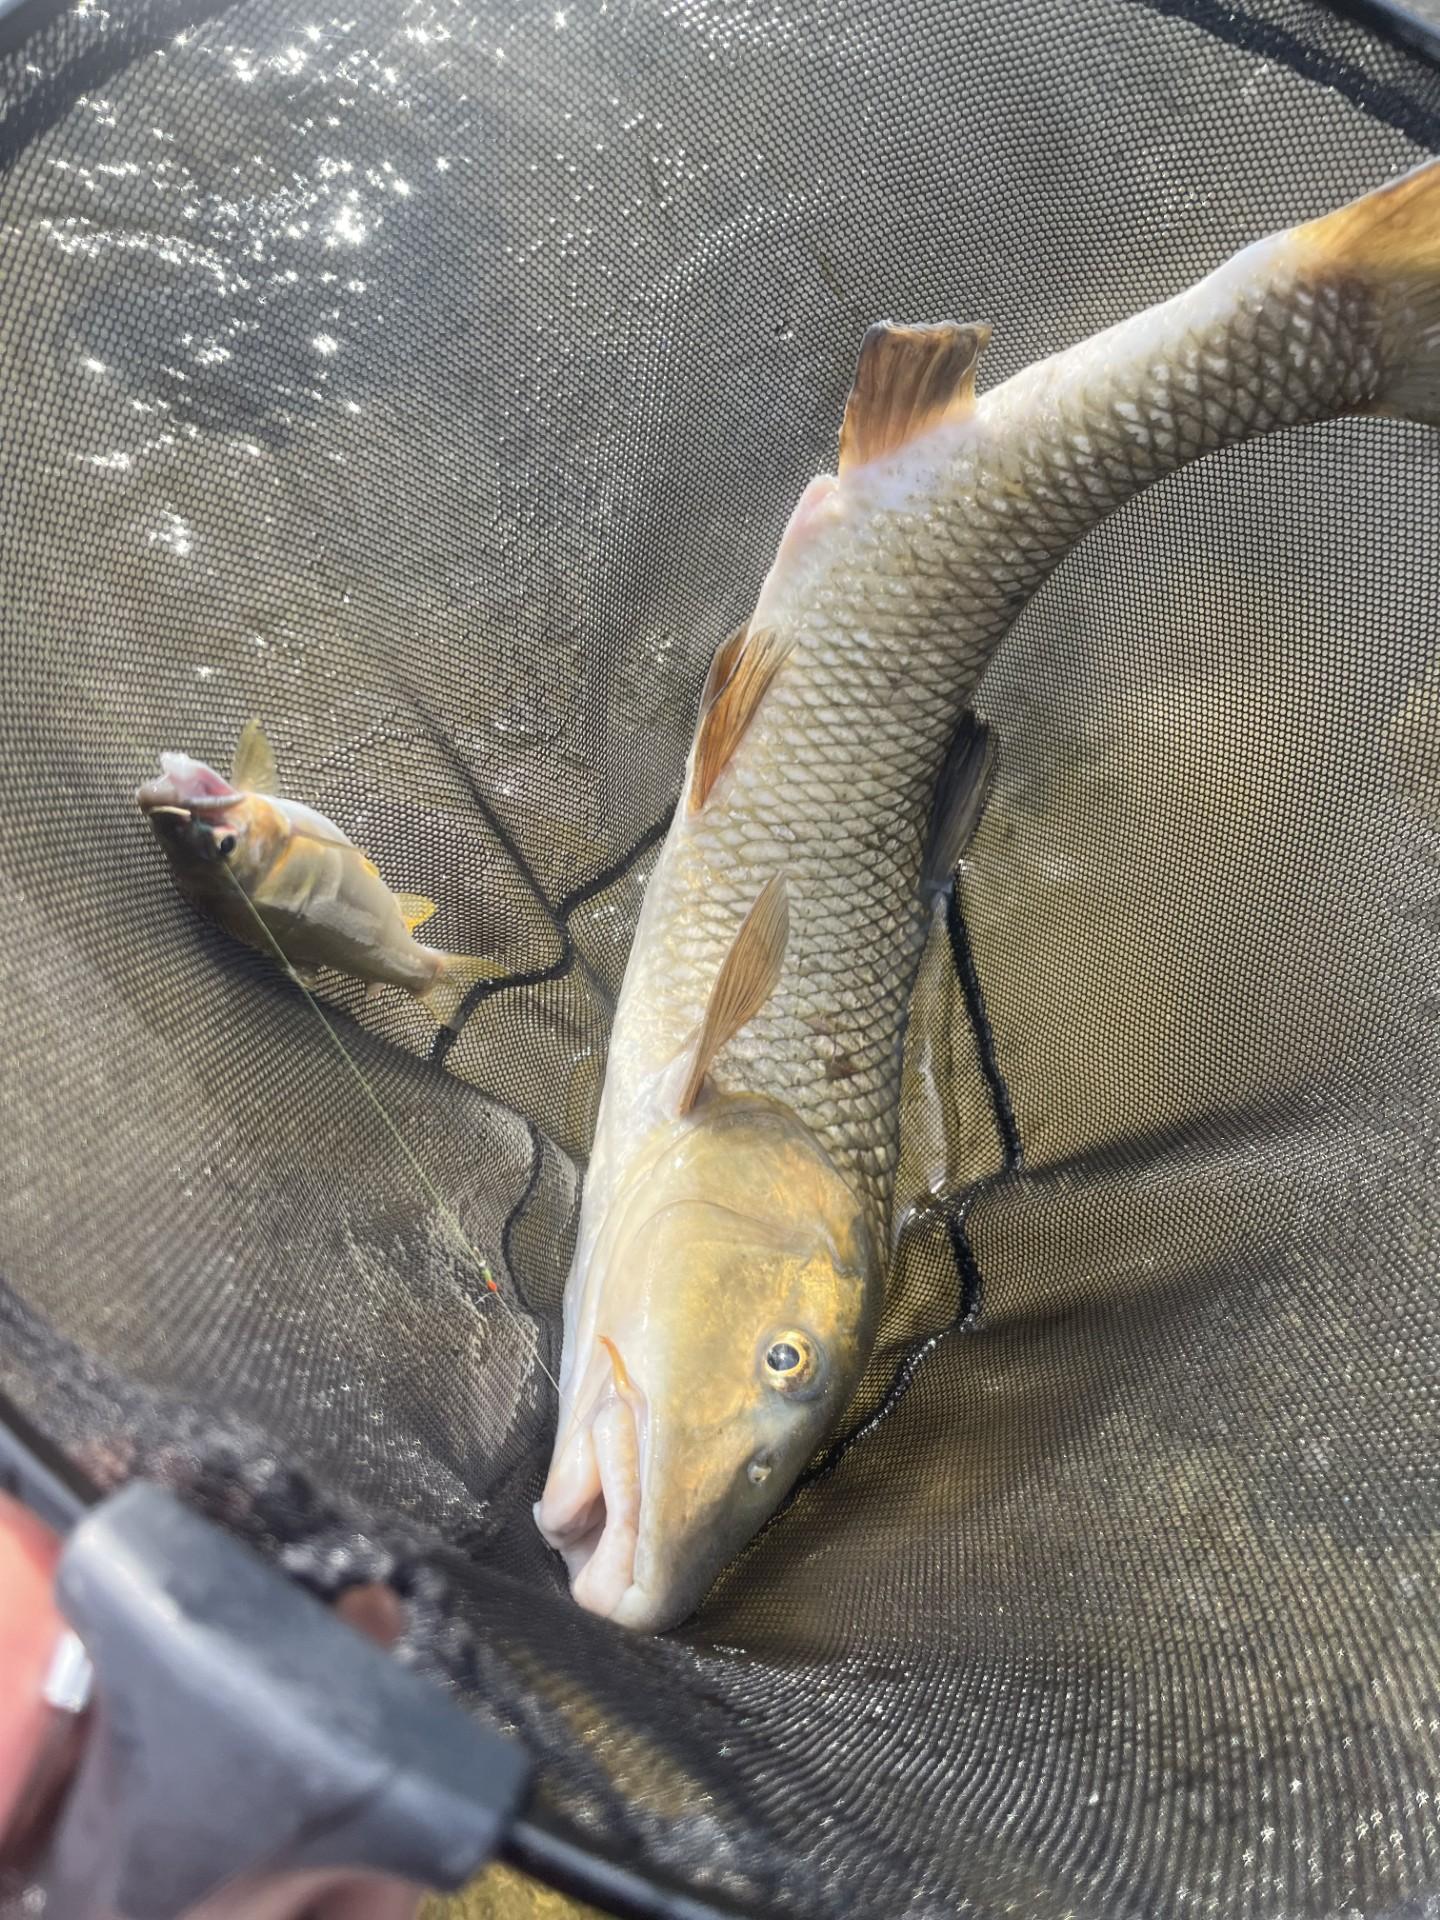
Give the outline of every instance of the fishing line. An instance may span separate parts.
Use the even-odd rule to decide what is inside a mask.
[[[447,1204],[359,1066],[331,1024],[316,997],[287,958],[266,922],[228,866],[221,862],[221,870],[259,928],[265,941],[292,982],[299,988],[351,1076],[398,1147],[411,1172],[436,1209],[459,1249],[484,1281],[487,1288],[517,1327],[524,1328],[528,1322],[512,1308],[498,1284],[488,1261],[472,1244],[452,1209]],[[554,1388],[562,1405],[568,1405],[566,1395],[536,1350],[535,1363]]]
[[[328,1020],[318,1000],[288,960],[259,911],[224,862],[221,869],[257,925],[266,944],[309,1005],[362,1094],[396,1144],[413,1177],[430,1200],[459,1250],[518,1329],[532,1324],[514,1310],[495,1277],[489,1262],[470,1241],[453,1210],[449,1207],[358,1064]],[[100,714],[114,735],[129,744],[143,761],[147,751],[126,727],[116,730],[116,715],[86,687],[73,689],[95,713]],[[555,1391],[562,1407],[573,1410],[557,1379],[540,1356],[537,1343],[534,1362]]]

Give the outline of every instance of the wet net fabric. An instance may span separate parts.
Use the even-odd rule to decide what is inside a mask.
[[[832,453],[858,339],[874,318],[992,320],[981,387],[1189,283],[1242,243],[1359,193],[1440,145],[1440,79],[1419,57],[1334,14],[1289,4],[766,4],[149,8],[117,3],[8,27],[0,68],[0,348],[4,371],[0,833],[6,1149],[0,1189],[0,1387],[106,1485],[144,1471],[176,1483],[321,1590],[384,1573],[414,1600],[408,1652],[532,1747],[552,1820],[674,1885],[752,1912],[1319,1916],[1411,1912],[1440,1884],[1436,917],[1440,907],[1440,437],[1378,421],[1293,434],[1210,461],[1151,492],[1085,542],[1024,614],[981,688],[1001,772],[955,906],[927,953],[912,1017],[895,1258],[879,1350],[842,1440],[681,1633],[629,1640],[575,1611],[529,1520],[551,1433],[559,1305],[615,993],[712,647],[745,615],[795,496]],[[252,712],[274,739],[284,789],[336,817],[397,886],[435,899],[434,944],[503,961],[452,1043],[401,995],[319,986],[363,1087],[297,990],[182,905],[129,797],[165,747],[224,765]]]

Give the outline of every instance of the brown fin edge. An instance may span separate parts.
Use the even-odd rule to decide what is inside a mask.
[[[882,459],[935,428],[965,419],[975,408],[975,370],[992,331],[988,324],[947,322],[907,326],[882,321],[869,328],[864,338],[840,433],[839,472],[842,479],[854,468]]]
[[[1440,425],[1440,159],[1431,159],[1374,191],[1289,232],[1290,248],[1308,276],[1321,283],[1354,280],[1365,289],[1379,324],[1380,354],[1370,411]]]
[[[697,813],[704,807],[718,779],[732,759],[791,648],[770,628],[752,631],[747,623],[727,638],[715,653],[702,695],[688,799],[688,812]]]

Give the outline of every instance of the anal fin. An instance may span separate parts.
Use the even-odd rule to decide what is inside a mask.
[[[693,1109],[714,1059],[763,1007],[778,984],[788,943],[789,917],[786,883],[782,872],[767,882],[747,915],[721,965],[713,987],[677,1106],[683,1116]]]
[[[436,914],[438,910],[436,903],[422,896],[406,893],[396,893],[394,897],[404,919],[408,931],[412,933]],[[367,868],[373,873],[379,871],[366,859]]]
[[[440,1027],[458,1031],[463,1021],[466,998],[475,986],[505,978],[507,970],[501,962],[471,955],[446,954],[437,956],[441,962],[433,983],[415,998]]]

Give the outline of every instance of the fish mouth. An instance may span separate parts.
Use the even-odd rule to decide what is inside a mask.
[[[543,1537],[565,1560],[573,1600],[584,1609],[622,1625],[644,1626],[653,1608],[637,1576],[643,1489],[642,1465],[648,1416],[644,1397],[635,1386],[613,1341],[599,1336],[610,1362],[610,1375],[588,1417],[573,1420],[564,1446],[558,1453],[533,1516]]]
[[[167,752],[160,755],[161,772],[135,790],[135,801],[143,813],[189,817],[193,814],[220,814],[243,798],[242,793],[210,768],[181,754]]]
[[[195,816],[217,818],[233,807],[241,796],[235,794],[220,796],[182,794],[174,781],[167,776],[143,783],[135,792],[136,803],[147,817],[168,816],[188,820]]]
[[[189,818],[191,810],[183,801],[177,784],[169,774],[162,774],[138,786],[133,797],[141,811],[149,816],[156,814]]]

